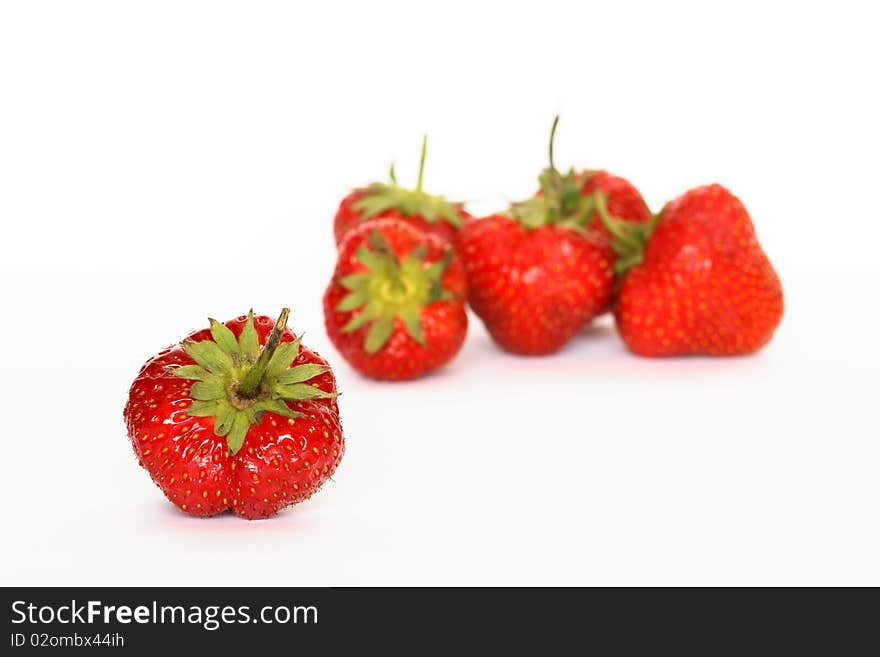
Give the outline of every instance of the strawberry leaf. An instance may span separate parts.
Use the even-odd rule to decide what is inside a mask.
[[[369,277],[369,274],[361,272],[361,273],[350,274],[339,279],[339,284],[349,290],[355,290],[361,288]]]
[[[399,314],[410,336],[420,344],[424,346],[426,342],[424,332],[420,318],[420,312],[418,308],[408,307]]]
[[[231,427],[237,411],[231,405],[225,404],[227,405],[221,405],[215,418],[214,427],[215,434],[221,437],[227,435]]]
[[[367,324],[381,314],[380,308],[377,305],[373,304],[372,305],[368,305],[359,313],[351,318],[342,329],[343,332],[354,332]]]
[[[373,323],[367,334],[365,342],[365,349],[367,353],[374,354],[382,348],[391,336],[394,326],[394,318],[384,315],[377,318]]]
[[[241,332],[239,339],[239,346],[241,353],[248,356],[252,359],[256,359],[259,352],[259,339],[254,324],[254,318],[252,309],[248,314],[246,322]]]
[[[283,400],[277,399],[266,399],[258,402],[251,407],[256,413],[269,412],[285,417],[292,418],[299,417],[303,414],[292,411]]]
[[[239,354],[239,345],[232,331],[224,324],[210,318],[210,329],[213,340],[224,352],[231,356]]]
[[[196,361],[196,363],[213,374],[221,374],[229,370],[233,364],[231,357],[227,354],[214,342],[209,340],[198,342],[188,342],[184,344],[184,349],[188,355]]]
[[[235,455],[240,450],[242,446],[248,430],[250,426],[250,421],[247,413],[239,412],[234,414],[231,424],[228,431],[227,440],[227,445],[231,455]]]
[[[360,307],[366,303],[367,297],[365,290],[358,290],[347,295],[336,305],[336,310],[340,312],[345,312],[354,310]]]
[[[267,372],[267,377],[276,377],[288,369],[297,357],[299,353],[300,344],[299,339],[291,342],[287,342],[279,344],[268,365]]]
[[[284,385],[305,382],[330,370],[328,366],[316,364],[303,364],[287,370],[278,375],[276,380],[279,384]]]
[[[221,379],[217,377],[212,377],[211,379],[194,383],[191,388],[191,396],[195,399],[205,401],[217,400],[226,398],[227,394],[226,387]]]
[[[185,379],[197,380],[202,381],[212,376],[209,372],[199,365],[186,365],[169,370],[174,376]]]
[[[297,384],[281,385],[276,386],[276,390],[279,395],[286,400],[307,400],[321,398],[332,398],[338,396],[337,393],[329,393],[310,385],[303,383],[295,383]]]
[[[217,415],[223,403],[219,400],[204,401],[200,400],[194,400],[187,410],[187,414],[194,417],[209,417]]]

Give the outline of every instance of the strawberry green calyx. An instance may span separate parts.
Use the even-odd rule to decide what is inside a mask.
[[[327,393],[305,382],[329,370],[327,366],[308,364],[290,367],[299,354],[300,340],[281,343],[290,310],[285,307],[267,340],[266,344],[261,350],[252,310],[238,339],[227,326],[215,320],[210,320],[211,339],[184,342],[183,349],[197,363],[172,369],[174,376],[195,381],[191,388],[192,403],[186,412],[191,417],[215,417],[214,428],[216,436],[225,437],[231,456],[239,451],[250,427],[261,421],[264,412],[271,412],[285,417],[294,418],[302,415],[289,407],[286,402],[333,397],[336,393]]]
[[[589,196],[583,196],[581,191],[589,172],[580,175],[572,167],[565,175],[557,169],[554,162],[554,147],[555,135],[559,120],[557,115],[552,125],[549,146],[549,166],[543,170],[539,176],[541,193],[522,202],[513,204],[511,212],[514,218],[527,228],[532,229],[547,225],[557,225],[580,232],[584,232],[595,210],[594,199]]]
[[[435,223],[443,219],[457,229],[462,223],[458,210],[462,204],[447,201],[443,196],[425,194],[422,187],[426,154],[427,136],[423,137],[417,185],[415,189],[406,189],[398,184],[393,164],[390,170],[390,183],[374,183],[360,190],[363,196],[354,204],[355,209],[362,213],[366,220],[392,209],[397,209],[403,217],[420,216],[429,223]]]
[[[368,354],[375,354],[383,348],[393,333],[396,318],[400,319],[409,335],[421,345],[425,346],[425,336],[420,314],[423,307],[439,300],[452,299],[453,295],[442,286],[441,280],[452,259],[453,254],[451,248],[446,251],[442,260],[429,264],[424,263],[428,252],[425,244],[419,245],[403,258],[399,258],[378,230],[373,230],[369,235],[368,244],[360,247],[355,257],[368,270],[344,276],[338,282],[350,292],[338,303],[336,310],[340,312],[361,310],[349,320],[342,330],[347,334],[370,324],[363,347]]]
[[[628,222],[609,213],[606,201],[606,195],[596,190],[591,197],[601,222],[613,237],[612,246],[617,256],[615,263],[615,271],[619,278],[630,269],[641,262],[648,239],[655,228],[660,214],[654,214],[649,222],[645,223]]]

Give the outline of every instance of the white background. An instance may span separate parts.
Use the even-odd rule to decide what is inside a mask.
[[[0,9],[0,198],[2,301],[0,395],[3,401],[1,583],[5,584],[282,584],[880,584],[880,454],[876,416],[880,354],[877,307],[880,161],[877,13],[871,3],[502,3],[205,3],[155,2],[4,3]],[[634,181],[654,208],[694,185],[719,180],[743,198],[785,286],[787,309],[776,339],[756,357],[647,361],[627,354],[606,319],[552,358],[521,359],[497,351],[476,319],[459,359],[441,373],[410,384],[379,384],[363,380],[340,359],[324,334],[320,298],[334,264],[331,222],[337,203],[351,187],[382,178],[393,158],[403,181],[414,181],[421,134],[430,133],[426,185],[483,213],[530,193],[545,159],[547,131],[555,112],[563,115],[557,142],[558,164],[609,169]],[[229,318],[250,308],[274,316],[283,304],[293,307],[293,326],[336,367],[348,451],[335,477],[312,500],[265,522],[190,518],[175,510],[135,462],[121,417],[128,387],[144,359],[214,317]]]

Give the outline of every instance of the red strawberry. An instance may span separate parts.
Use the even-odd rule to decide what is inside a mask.
[[[341,246],[336,269],[324,297],[325,322],[329,337],[340,352],[355,369],[372,378],[396,380],[414,378],[443,365],[453,358],[462,346],[466,332],[467,320],[464,304],[466,284],[463,268],[450,245],[434,235],[428,235],[400,219],[378,219],[363,224],[351,232]]]
[[[325,360],[303,346],[286,325],[289,310],[285,308],[276,324],[269,317],[247,315],[222,324],[212,319],[210,329],[199,330],[146,362],[133,383],[124,413],[129,436],[139,461],[170,501],[189,514],[206,517],[229,509],[246,519],[264,518],[311,496],[335,471],[344,452],[344,440],[337,407],[335,378]]]
[[[495,215],[466,225],[462,231],[462,253],[469,282],[469,302],[495,341],[505,350],[526,355],[544,355],[556,352],[593,318],[604,311],[610,302],[614,283],[612,254],[595,234],[585,235],[569,227],[552,223],[529,228],[511,215]]]
[[[550,165],[539,177],[541,190],[529,200],[514,205],[507,214],[497,215],[465,225],[461,232],[462,255],[468,275],[470,304],[499,346],[515,353],[530,355],[550,354],[558,350],[591,319],[610,309],[615,280],[614,269],[616,242],[601,223],[598,212],[609,214],[607,205],[613,201],[616,211],[637,222],[650,217],[647,207],[634,187],[624,180],[603,172],[561,174],[553,164],[553,144],[558,120],[556,116],[550,136]]]
[[[402,219],[428,233],[436,235],[457,247],[458,232],[461,225],[473,218],[463,208],[462,204],[447,201],[441,196],[429,195],[422,190],[422,185],[426,151],[426,138],[423,138],[422,148],[417,185],[413,191],[398,185],[393,165],[390,172],[391,183],[374,183],[366,187],[354,190],[341,202],[334,220],[334,232],[337,245],[341,244],[347,233],[365,221],[375,218],[391,218]]]
[[[756,351],[770,340],[783,315],[783,295],[779,278],[759,244],[749,215],[740,200],[719,184],[694,188],[666,205],[640,257],[624,277],[615,312],[619,332],[630,350],[643,356],[668,356],[684,354],[737,355]]]

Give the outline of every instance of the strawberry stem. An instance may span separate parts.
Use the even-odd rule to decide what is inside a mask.
[[[426,157],[426,153],[427,135],[424,135],[423,138],[421,150],[420,161],[418,176],[416,190],[416,192],[422,192],[423,178]]]
[[[238,394],[243,398],[254,399],[262,388],[263,380],[270,361],[282,338],[289,317],[290,309],[284,307],[257,360],[245,376],[237,390]]]
[[[639,252],[643,248],[643,244],[637,237],[626,230],[626,222],[610,215],[608,211],[604,195],[597,190],[592,194],[595,201],[596,209],[602,223],[612,235],[616,239],[625,246]]]
[[[559,115],[556,115],[552,124],[549,145],[549,162],[551,171],[556,172],[557,170],[555,166],[554,159],[554,147],[555,135],[559,120]]]

